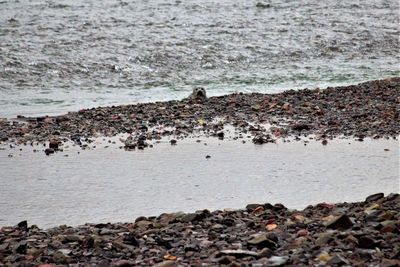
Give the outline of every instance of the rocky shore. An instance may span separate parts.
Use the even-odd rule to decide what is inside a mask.
[[[312,135],[324,144],[332,137],[353,137],[360,141],[366,137],[377,138],[398,136],[400,132],[399,106],[400,102],[400,77],[363,83],[357,85],[333,88],[308,90],[291,90],[276,94],[244,94],[240,93],[204,99],[186,99],[174,101],[84,109],[61,116],[28,118],[20,116],[15,120],[0,119],[0,142],[15,145],[30,145],[41,143],[48,145],[47,155],[59,149],[63,142],[70,140],[83,147],[88,146],[96,136],[114,136],[120,134],[127,134],[122,142],[124,149],[142,149],[150,145],[149,141],[156,141],[167,135],[172,138],[171,144],[177,144],[177,139],[198,135],[214,136],[221,139],[228,137],[236,139],[247,138],[258,144],[273,142],[277,139],[291,137],[298,140],[302,137]],[[234,130],[228,131],[225,126],[231,126]]]
[[[213,211],[203,210],[192,213],[180,213],[162,214],[156,217],[139,217],[134,222],[113,224],[107,223],[91,224],[75,227],[64,226],[43,230],[24,221],[15,226],[0,228],[0,266],[160,266],[326,266],[400,266],[400,194],[391,194],[385,197],[381,192],[367,197],[364,202],[330,204],[322,203],[308,207],[301,211],[287,209],[281,204],[248,204],[244,210],[222,210]]]

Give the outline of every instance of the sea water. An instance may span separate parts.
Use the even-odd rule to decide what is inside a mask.
[[[334,1],[321,1],[317,0],[297,1],[273,0],[269,1],[203,0],[139,0],[135,1],[107,0],[100,1],[90,0],[47,1],[15,0],[0,2],[0,117],[28,116],[50,114],[58,114],[90,107],[185,98],[194,86],[204,86],[209,96],[226,94],[239,91],[271,93],[289,89],[322,87],[349,84],[399,75],[399,4],[398,0]]]

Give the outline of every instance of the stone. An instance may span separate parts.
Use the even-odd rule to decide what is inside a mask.
[[[353,223],[347,215],[344,214],[340,216],[328,222],[327,221],[326,227],[329,228],[341,230],[345,230],[351,228],[353,225]]]
[[[186,214],[181,217],[181,221],[184,222],[193,222],[198,220],[199,218],[198,214],[194,213],[190,213]]]
[[[270,8],[271,6],[271,4],[269,3],[257,2],[256,5],[257,8],[266,9],[266,8]]]
[[[358,238],[358,244],[360,248],[371,249],[378,247],[379,243],[377,242],[373,239],[367,236],[360,236],[362,237]]]
[[[61,252],[63,255],[68,256],[70,253],[71,255],[72,250],[68,249],[61,249],[57,250],[57,252]]]
[[[44,151],[47,156],[51,154],[54,154],[55,153],[54,149],[50,148],[46,148],[45,151]]]
[[[260,233],[262,234],[258,234],[252,235],[248,241],[247,240],[248,244],[253,245],[259,247],[275,248],[276,247],[276,243],[269,239],[266,233]]]
[[[59,148],[60,141],[57,139],[50,139],[49,144],[49,148],[56,150],[60,149]]]
[[[245,257],[248,256],[257,257],[259,255],[258,253],[253,251],[245,250],[237,249],[239,250],[224,250],[220,251],[220,254],[224,255],[228,255],[233,256],[237,258]]]
[[[294,124],[292,127],[292,130],[297,131],[309,130],[311,129],[310,125],[303,123],[296,123],[298,124]]]
[[[367,197],[365,201],[368,202],[373,202],[378,200],[384,197],[384,193],[377,193],[372,195],[371,195]]]
[[[328,265],[333,266],[340,266],[344,265],[348,266],[349,265],[349,261],[348,261],[341,256],[337,254],[333,256],[327,263]]]
[[[395,222],[394,221],[386,220],[387,221],[380,222],[380,228],[381,226],[380,232],[383,233],[389,233],[400,232],[398,227],[397,227]]]
[[[268,266],[283,266],[288,262],[289,258],[288,256],[273,256],[268,259]]]
[[[326,232],[316,235],[319,237],[315,240],[315,244],[319,246],[322,246],[329,243],[333,238],[334,233],[332,232]]]
[[[26,241],[22,241],[18,243],[17,242],[15,249],[16,252],[20,254],[26,254],[27,248],[27,243]]]
[[[257,208],[264,205],[260,204],[248,204],[245,209],[250,212],[251,212]]]
[[[271,249],[267,248],[263,248],[258,254],[258,257],[261,258],[266,258],[264,257],[268,258],[272,256],[273,255],[273,251]]]

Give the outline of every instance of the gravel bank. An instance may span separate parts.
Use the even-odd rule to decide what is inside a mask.
[[[399,135],[400,129],[399,107],[400,103],[400,78],[372,81],[351,86],[311,90],[287,91],[277,94],[234,94],[217,97],[211,97],[204,100],[196,99],[186,99],[179,101],[174,101],[85,109],[60,116],[31,118],[20,117],[16,120],[0,119],[0,141],[4,143],[17,144],[31,144],[37,142],[50,142],[48,152],[52,153],[51,149],[57,150],[60,144],[70,139],[80,146],[84,141],[89,142],[94,136],[113,136],[124,133],[129,135],[123,142],[127,149],[142,149],[148,146],[150,140],[158,140],[165,136],[172,136],[177,139],[197,134],[224,138],[228,135],[232,138],[250,137],[254,143],[260,144],[272,142],[279,138],[306,136],[311,134],[324,143],[327,139],[340,136],[353,137],[361,141],[366,137],[379,138]],[[233,126],[233,132],[227,132],[225,126]],[[170,144],[177,144],[175,138]]]
[[[141,217],[130,223],[105,224],[88,224],[77,227],[61,226],[45,230],[29,225],[24,221],[13,227],[4,227],[0,229],[0,266],[35,266],[46,263],[51,264],[75,266],[216,266],[357,266],[399,266],[400,246],[400,194],[391,194],[385,197],[381,192],[367,197],[364,202],[331,204],[323,203],[308,207],[301,211],[289,210],[281,204],[249,204],[242,210],[207,211],[203,210],[188,214],[180,213],[162,214],[156,217]]]

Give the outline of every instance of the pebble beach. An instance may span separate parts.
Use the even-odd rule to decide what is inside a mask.
[[[261,267],[266,266],[347,266],[400,267],[400,82],[399,1],[308,1],[263,0],[249,1],[175,0],[129,1],[119,0],[87,1],[19,0],[0,3],[0,267],[20,267],[95,266],[106,267],[153,266],[158,267],[201,266]]]
[[[76,226],[61,225],[44,230],[23,220],[15,226],[0,227],[0,266],[215,266],[399,266],[400,200],[398,189],[394,184],[393,193],[386,195],[379,193],[366,197],[365,201],[350,203],[321,203],[309,206],[302,210],[293,210],[281,204],[249,204],[244,209],[201,210],[190,213],[176,212],[147,217],[141,216],[129,222],[87,224]],[[264,146],[277,142],[291,142],[311,140],[325,146],[333,139],[346,139],[361,142],[365,139],[397,139],[400,131],[399,110],[400,78],[392,78],[343,87],[295,91],[291,90],[276,94],[247,94],[237,93],[226,96],[163,102],[85,109],[60,116],[30,117],[20,117],[12,119],[2,119],[0,133],[3,149],[34,146],[42,147],[34,151],[50,157],[55,153],[63,153],[63,146],[67,143],[82,149],[95,148],[92,141],[100,136],[111,138],[122,134],[119,148],[131,153],[146,149],[156,149],[159,141],[167,137],[171,146],[180,146],[180,140],[205,136],[219,140],[227,139],[238,140]]]
[[[385,196],[381,193],[368,196],[363,202],[311,205],[300,211],[287,209],[283,204],[249,204],[244,209],[236,210],[231,209],[211,211],[202,210],[191,213],[166,213],[151,217],[140,217],[131,222],[110,224],[111,223],[90,224],[74,227],[64,225],[46,230],[42,230],[24,220],[15,226],[0,228],[0,266],[39,266],[43,267],[58,266],[154,266],[162,267],[173,266],[385,266],[400,266],[399,256],[400,198],[399,194],[392,194]]]

